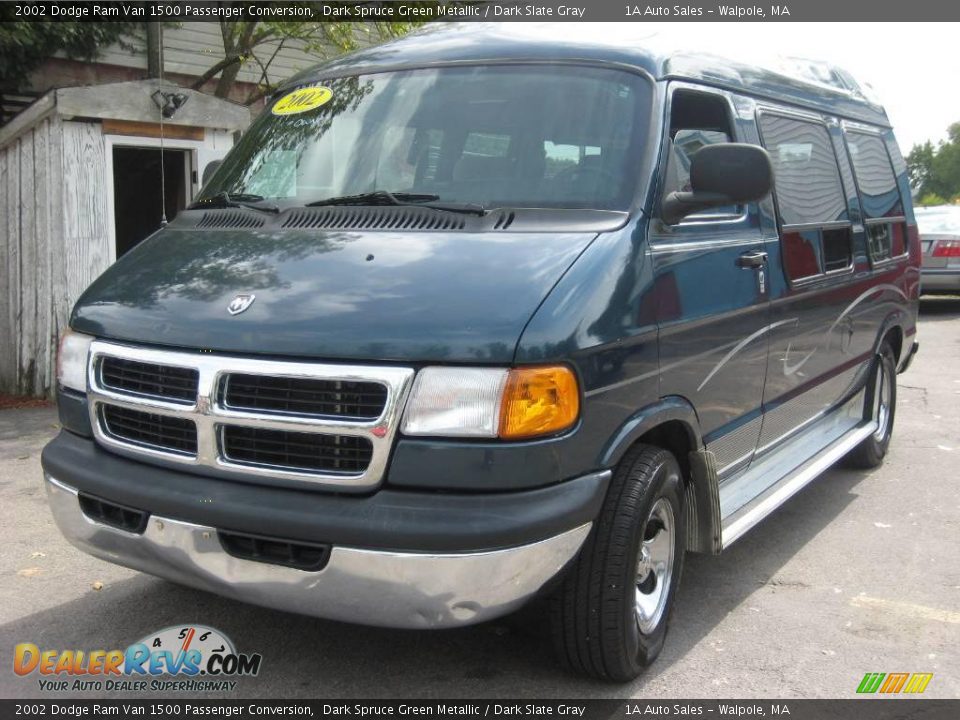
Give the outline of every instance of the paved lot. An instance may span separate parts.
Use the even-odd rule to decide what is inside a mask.
[[[435,633],[387,631],[321,621],[235,603],[106,564],[75,551],[56,532],[42,494],[38,453],[56,428],[53,410],[0,411],[0,524],[7,538],[0,551],[0,697],[37,696],[37,680],[16,678],[10,670],[13,644],[30,640],[44,648],[120,649],[151,631],[175,624],[198,622],[225,630],[241,651],[264,653],[261,676],[242,682],[237,694],[250,697],[470,697],[850,697],[864,672],[934,672],[926,696],[960,698],[960,495],[957,476],[960,457],[960,299],[923,300],[920,355],[908,374],[901,376],[894,442],[884,468],[872,472],[830,471],[719,558],[689,556],[667,647],[658,662],[639,681],[623,686],[604,685],[566,676],[556,667],[546,642],[499,624]]]

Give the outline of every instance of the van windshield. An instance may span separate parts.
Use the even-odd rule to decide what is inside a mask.
[[[620,70],[577,66],[517,65],[449,67],[344,77],[311,83],[300,95],[279,97],[261,114],[204,188],[201,200],[227,195],[269,198],[284,207],[382,191],[416,202],[429,200],[494,207],[583,208],[624,210],[630,207],[649,108],[650,89],[643,77]]]

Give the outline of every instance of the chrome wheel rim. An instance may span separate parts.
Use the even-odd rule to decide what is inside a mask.
[[[877,428],[873,436],[879,443],[884,440],[888,431],[890,416],[890,402],[891,390],[889,386],[890,377],[886,370],[885,364],[881,361],[878,365],[874,391],[874,417],[877,422]]]
[[[635,610],[638,628],[642,634],[651,634],[662,620],[670,590],[674,563],[675,533],[675,524],[672,506],[666,498],[660,498],[653,506],[644,526],[637,563],[636,576]]]

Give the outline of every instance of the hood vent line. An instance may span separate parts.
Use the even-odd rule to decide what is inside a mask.
[[[513,224],[515,217],[515,213],[512,211],[504,211],[499,214],[493,226],[493,230],[504,230],[509,228]]]
[[[181,212],[171,224],[172,229],[219,230],[223,229],[275,231],[280,230],[307,230],[409,232],[464,232],[468,233],[499,232],[604,232],[622,227],[628,218],[628,213],[620,211],[551,208],[535,209],[494,208],[482,216],[465,214],[417,205],[385,206],[348,206],[291,207],[272,215],[241,209],[195,210]]]
[[[404,207],[379,207],[375,208],[355,207],[325,207],[323,208],[295,210],[282,222],[282,228],[299,229],[381,230],[415,229],[420,230],[465,230],[466,222],[464,217],[428,208]]]
[[[257,228],[264,226],[264,219],[252,213],[241,211],[217,211],[215,212],[206,212],[196,226],[199,228]]]

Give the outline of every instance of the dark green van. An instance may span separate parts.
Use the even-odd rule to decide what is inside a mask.
[[[316,616],[389,627],[440,628],[480,622],[544,601],[561,661],[579,673],[628,680],[659,654],[686,552],[718,553],[838,460],[874,467],[888,451],[896,407],[896,376],[915,352],[920,253],[905,169],[886,116],[843,71],[790,75],[639,41],[623,43],[587,38],[562,44],[530,31],[477,27],[434,30],[323,65],[289,81],[210,178],[193,206],[102,274],[78,301],[61,348],[59,408],[63,431],[43,452],[46,486],[57,523],[70,542],[103,559],[241,600]]]

